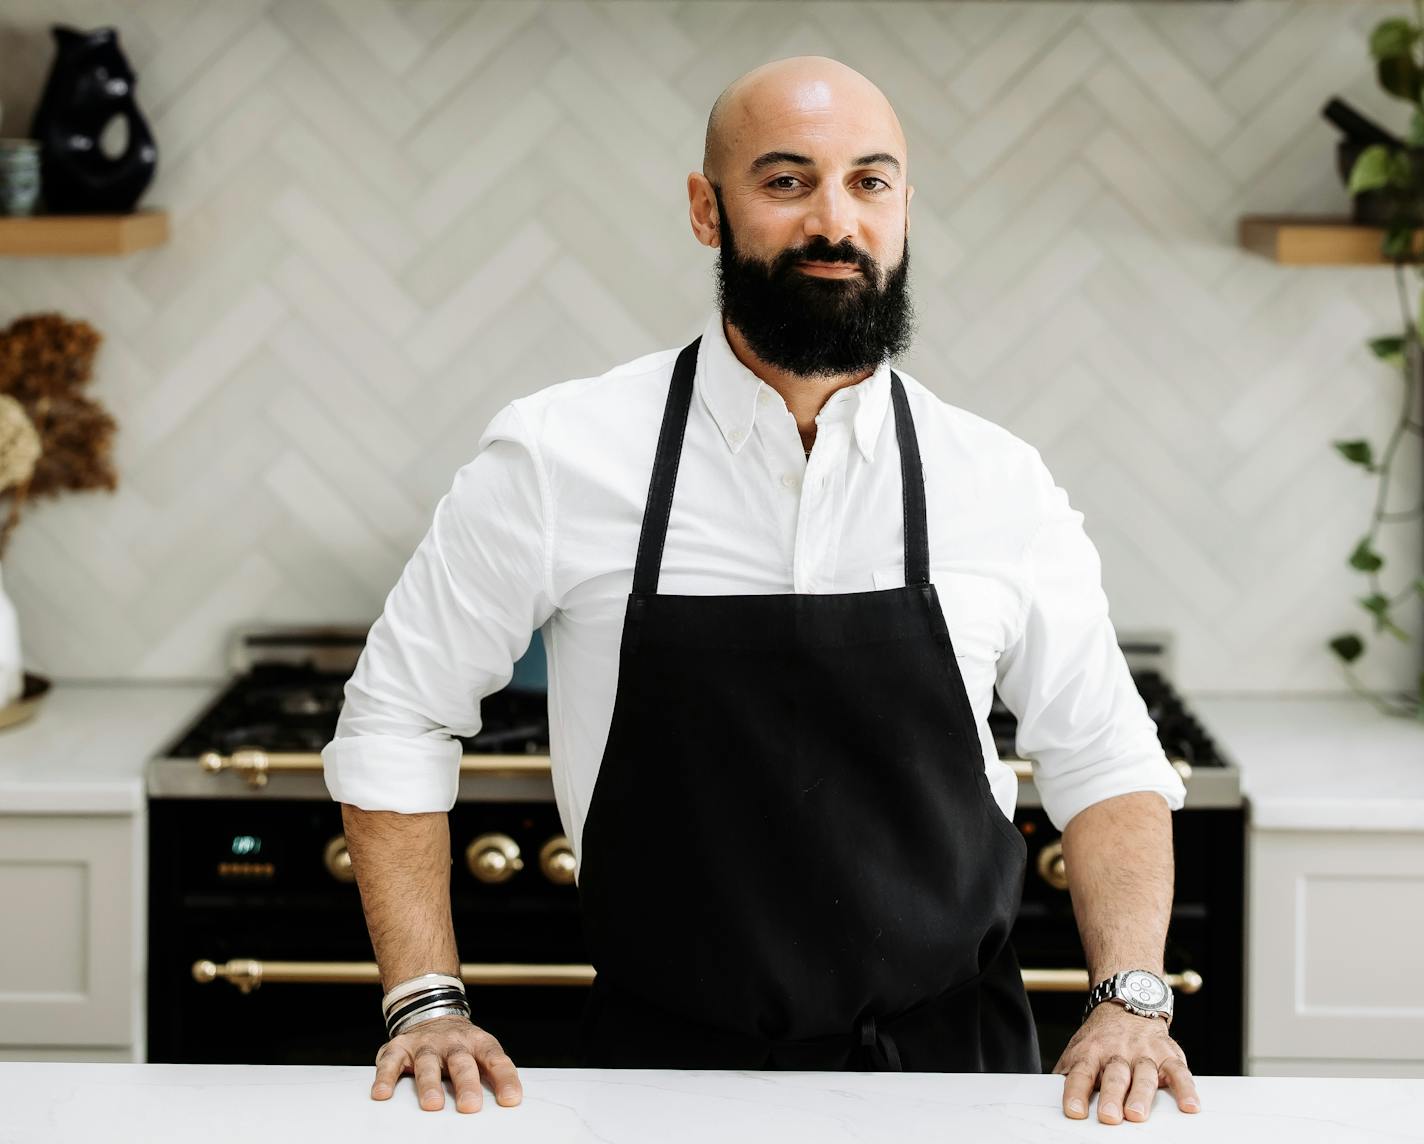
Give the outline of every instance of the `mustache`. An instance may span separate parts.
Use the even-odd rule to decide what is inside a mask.
[[[796,265],[804,261],[831,263],[854,266],[873,279],[878,276],[878,265],[872,257],[852,246],[845,244],[833,247],[823,239],[819,242],[812,242],[803,247],[784,250],[777,258],[770,269],[773,275],[787,275]]]

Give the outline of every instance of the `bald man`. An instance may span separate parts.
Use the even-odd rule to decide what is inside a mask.
[[[1037,1033],[1010,937],[1022,891],[1027,846],[1011,820],[1017,778],[1000,761],[986,777],[983,718],[995,680],[1020,717],[1020,742],[1044,744],[1038,775],[1045,809],[1061,825],[1074,903],[1100,997],[1060,1059],[1066,1115],[1080,1118],[1101,1077],[1100,1120],[1144,1119],[1160,1078],[1188,1109],[1196,1099],[1183,1054],[1167,1032],[1171,992],[1159,976],[1172,887],[1170,816],[1184,794],[1133,686],[1100,600],[1095,553],[1034,449],[889,367],[910,342],[908,147],[896,114],[874,83],[838,61],[814,56],[773,61],[737,79],[713,105],[701,171],[688,175],[691,226],[699,242],[717,249],[718,310],[693,342],[518,399],[493,420],[370,634],[325,758],[386,986],[389,1039],[377,1060],[376,1099],[412,1070],[426,1109],[442,1107],[441,1068],[448,1068],[462,1111],[480,1107],[480,1068],[505,1104],[520,1100],[518,1074],[498,1039],[469,1022],[449,918],[428,905],[448,894],[448,834],[368,814],[398,809],[413,822],[454,803],[449,770],[373,768],[360,740],[377,732],[408,758],[433,727],[477,729],[469,700],[502,688],[535,626],[549,647],[551,767],[561,820],[576,845],[575,883],[594,979],[581,1025],[581,1059],[599,1067],[1040,1072]],[[410,853],[425,847],[432,882],[412,887]]]

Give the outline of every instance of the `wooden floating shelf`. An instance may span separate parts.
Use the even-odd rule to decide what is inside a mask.
[[[121,255],[163,244],[168,240],[168,216],[165,210],[143,209],[125,214],[85,215],[50,214],[27,216],[0,216],[0,256],[90,256]]]
[[[1329,216],[1283,216],[1249,215],[1239,218],[1238,231],[1239,243],[1242,247],[1281,264],[1292,265],[1386,265],[1391,263],[1379,251],[1385,235],[1385,228],[1352,223],[1348,218]],[[1414,258],[1405,261],[1417,261],[1424,253],[1424,231],[1416,231],[1414,238]]]

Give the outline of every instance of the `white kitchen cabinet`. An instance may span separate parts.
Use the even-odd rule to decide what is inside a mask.
[[[1247,885],[1247,1073],[1264,1076],[1424,1077],[1424,819],[1424,722],[1384,715],[1359,695],[1233,695],[1192,692],[1187,698],[1226,756],[1238,765],[1248,806]]]
[[[0,940],[0,1060],[143,1061],[143,945],[146,902],[141,814],[85,815],[0,814],[0,915],[5,932]]]
[[[1292,830],[1253,829],[1249,841],[1248,1025],[1248,1071],[1255,1075],[1424,1076],[1424,880],[1424,833],[1402,831]]]
[[[147,872],[145,764],[212,697],[214,683],[60,684],[54,686],[32,720],[0,731],[0,1060],[143,1062],[146,1051]]]

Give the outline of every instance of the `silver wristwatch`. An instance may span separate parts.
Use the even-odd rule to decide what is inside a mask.
[[[1161,1017],[1169,1025],[1173,1014],[1173,993],[1171,988],[1161,977],[1147,970],[1135,969],[1120,972],[1097,983],[1091,988],[1083,1016],[1084,1022],[1096,1005],[1109,1000],[1119,1002],[1129,1011],[1141,1016],[1151,1018]]]

